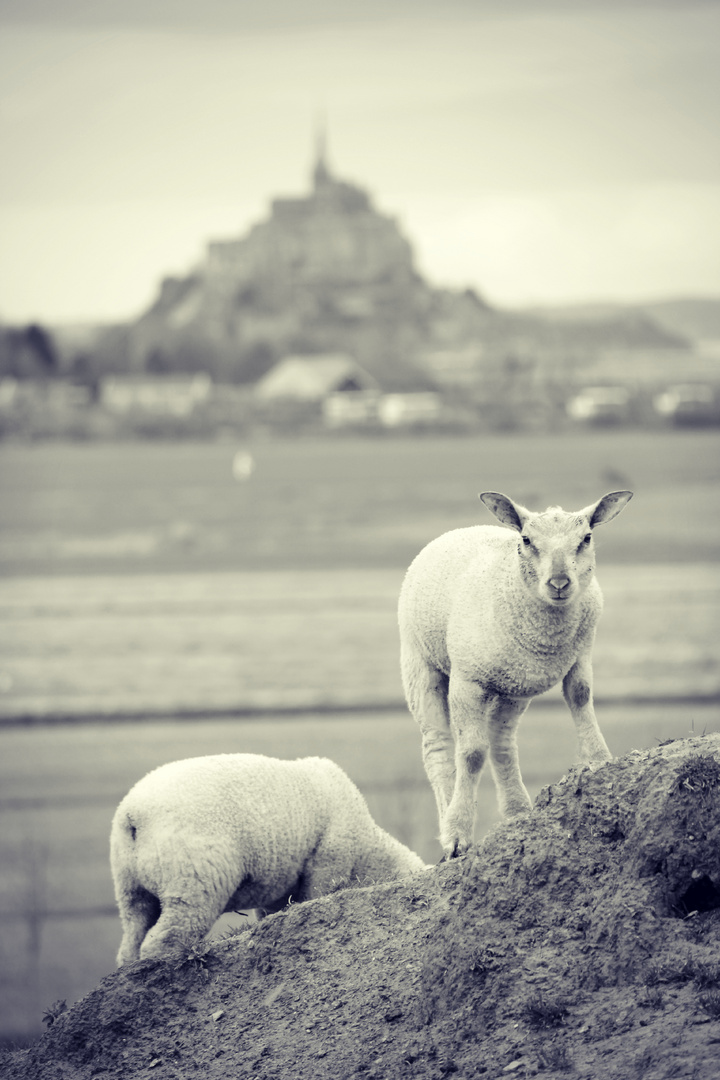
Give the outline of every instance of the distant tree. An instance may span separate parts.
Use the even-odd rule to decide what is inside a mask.
[[[26,343],[28,348],[35,358],[39,373],[48,377],[57,376],[59,364],[57,351],[52,337],[44,328],[37,324],[31,324],[24,330]]]
[[[0,376],[9,376],[22,379],[57,377],[59,366],[58,353],[50,333],[36,323],[22,328],[5,328],[0,331]]]

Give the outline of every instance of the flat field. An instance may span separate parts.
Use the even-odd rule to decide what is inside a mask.
[[[396,605],[404,570],[332,568],[321,570],[236,571],[12,578],[0,581],[0,723],[162,715],[246,714],[268,709],[311,710],[402,707]],[[609,564],[599,574],[605,594],[605,609],[594,649],[597,700],[720,699],[720,567],[716,564]]]
[[[404,568],[425,543],[449,529],[493,520],[476,498],[481,490],[501,490],[536,510],[555,503],[570,509],[582,508],[610,489],[632,488],[637,495],[619,521],[599,535],[602,562],[706,562],[720,559],[720,432],[590,432],[556,435],[437,439],[406,438],[263,441],[243,447],[230,443],[37,444],[0,446],[0,570],[2,574],[135,572],[373,567]],[[232,466],[236,453],[250,454],[255,467],[247,480],[235,481]]]
[[[264,708],[396,707],[402,702],[395,609],[404,569],[425,543],[449,528],[493,520],[476,497],[482,488],[503,489],[535,508],[556,502],[579,509],[610,488],[632,487],[637,495],[619,518],[597,533],[599,576],[607,598],[597,644],[597,694],[606,698],[708,697],[720,693],[720,435],[713,433],[633,434],[604,432],[569,436],[261,442],[240,452],[251,454],[256,466],[245,482],[233,479],[234,446],[225,443],[0,446],[0,720],[181,713],[246,712]]]

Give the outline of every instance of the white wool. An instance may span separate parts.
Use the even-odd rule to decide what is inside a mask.
[[[567,513],[557,506],[535,514],[497,492],[480,496],[492,512],[515,532],[495,526],[478,526],[447,532],[423,549],[408,569],[400,596],[399,613],[402,676],[408,704],[423,733],[423,761],[437,800],[443,848],[449,857],[462,853],[471,843],[476,783],[487,755],[491,760],[503,814],[527,811],[530,801],[519,771],[515,728],[531,699],[562,680],[565,697],[578,729],[580,759],[591,763],[608,759],[609,753],[593,711],[591,652],[598,618],[602,610],[602,595],[596,577],[592,529],[617,515],[631,497],[631,492],[613,492],[580,512]]]
[[[288,761],[250,754],[222,754],[173,762],[154,770],[137,783],[120,804],[114,816],[111,833],[111,866],[123,929],[118,964],[149,956],[165,957],[178,954],[189,942],[201,938],[224,911],[256,908],[261,915],[281,909],[291,899],[297,903],[344,887],[405,876],[424,868],[423,860],[376,825],[359,790],[334,762],[318,757]]]
[[[448,532],[427,546],[417,558],[407,578],[403,596],[405,620],[412,618],[412,636],[422,641],[423,651],[439,670],[449,675],[452,668],[504,694],[530,696],[542,693],[558,682],[573,663],[581,644],[590,637],[602,607],[602,595],[595,577],[581,602],[567,613],[530,600],[517,572],[517,538],[506,529],[492,526],[478,526]]]

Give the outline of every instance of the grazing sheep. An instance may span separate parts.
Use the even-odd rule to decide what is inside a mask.
[[[322,757],[288,761],[250,754],[223,754],[177,761],[158,768],[141,779],[122,800],[114,816],[110,840],[112,873],[123,930],[118,965],[140,958],[179,956],[191,941],[200,940],[224,911],[254,908],[262,915],[280,910],[285,904],[314,898],[343,887],[408,875],[426,867],[421,858],[376,825],[359,790],[336,764]]]
[[[487,491],[479,497],[501,522],[520,533],[519,541],[510,531],[496,526],[478,526],[450,531],[424,547],[407,571],[399,602],[402,678],[408,705],[421,730],[424,766],[435,794],[440,820],[440,839],[447,858],[464,853],[472,841],[476,784],[488,753],[496,784],[500,809],[507,816],[527,811],[532,803],[521,779],[515,729],[530,700],[563,680],[563,693],[577,727],[580,760],[593,764],[610,758],[593,710],[591,652],[603,598],[594,573],[593,528],[616,517],[632,496],[632,491],[611,492],[594,504],[572,514],[556,506],[535,514],[502,494]]]

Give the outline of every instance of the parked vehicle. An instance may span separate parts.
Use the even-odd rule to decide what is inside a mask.
[[[566,403],[566,412],[572,419],[582,422],[599,425],[624,423],[630,419],[631,394],[626,388],[619,386],[597,386],[584,388]]]
[[[714,387],[709,384],[695,383],[697,384],[681,384],[668,387],[665,391],[654,399],[654,405],[656,412],[677,426],[702,426],[720,424],[720,396]]]

